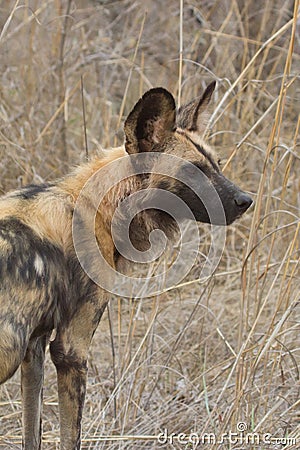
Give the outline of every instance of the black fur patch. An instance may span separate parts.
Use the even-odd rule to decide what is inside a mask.
[[[38,237],[31,228],[24,224],[19,220],[15,218],[9,218],[0,220],[0,239],[4,242],[5,254],[1,255],[0,278],[4,283],[6,278],[32,286],[40,288],[44,285],[49,283],[50,273],[52,268],[59,270],[64,258],[62,251],[57,247],[51,243]]]
[[[160,180],[156,187],[158,189],[166,190],[170,190],[170,183],[168,179],[164,179]]]
[[[17,196],[23,199],[28,200],[34,198],[41,193],[44,192],[54,185],[50,183],[44,183],[42,184],[31,184],[23,187],[17,194]]]
[[[0,272],[1,294],[0,301],[2,309],[6,314],[10,311],[14,311],[15,320],[26,321],[29,328],[36,336],[52,329],[54,317],[60,317],[69,310],[68,293],[69,278],[66,266],[65,257],[61,249],[45,239],[39,238],[33,230],[16,218],[11,217],[0,220]]]
[[[74,349],[71,348],[68,352],[66,352],[61,341],[57,338],[50,343],[51,358],[56,367],[62,372],[67,372],[70,370],[75,370],[80,373],[80,372],[85,373],[87,369],[86,360],[81,360],[76,353]]]

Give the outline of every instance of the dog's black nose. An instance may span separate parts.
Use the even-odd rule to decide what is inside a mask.
[[[253,201],[249,195],[243,192],[241,192],[235,196],[235,202],[238,207],[244,210],[248,209],[252,203]]]

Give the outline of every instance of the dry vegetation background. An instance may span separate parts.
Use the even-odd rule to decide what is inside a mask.
[[[89,359],[88,389],[83,425],[83,449],[194,448],[176,443],[161,446],[145,436],[156,435],[167,428],[170,433],[215,433],[217,440],[223,432],[236,431],[237,422],[246,422],[249,431],[298,438],[298,443],[290,445],[202,444],[202,449],[300,448],[299,365],[300,361],[299,314],[299,216],[300,198],[299,165],[300,43],[298,0],[184,0],[182,18],[179,0],[114,1],[106,0],[0,0],[0,97],[0,189],[4,192],[23,184],[54,179],[85,158],[85,149],[81,93],[82,76],[88,147],[91,154],[101,145],[106,147],[122,141],[122,120],[142,92],[151,87],[162,85],[185,101],[199,94],[211,80],[217,79],[217,90],[214,95],[209,142],[217,148],[226,163],[224,172],[254,196],[256,206],[228,230],[226,248],[216,274],[205,283],[193,282],[154,298],[141,301],[114,299],[110,306],[111,331],[107,312],[95,336]],[[0,448],[20,448],[21,420],[19,377],[18,372],[0,391]],[[46,366],[44,398],[44,449],[58,449],[58,414],[55,371],[49,357]],[[135,435],[141,439],[103,440],[104,436]],[[182,24],[182,72],[179,76],[180,32]],[[193,280],[198,272],[196,267],[188,280]],[[204,249],[207,229],[203,227]]]

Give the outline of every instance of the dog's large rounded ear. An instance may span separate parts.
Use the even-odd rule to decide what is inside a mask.
[[[130,154],[141,152],[158,151],[163,151],[164,147],[163,145],[166,139],[175,130],[176,106],[173,96],[164,88],[155,88],[146,92],[143,96],[137,103],[125,121],[124,130],[126,139],[125,144],[126,151]]]
[[[214,90],[216,85],[215,80],[209,84],[202,96],[198,97],[187,104],[180,107],[177,116],[177,126],[183,129],[190,131],[200,132],[204,131],[206,125],[207,117],[205,113],[207,107],[211,99]]]

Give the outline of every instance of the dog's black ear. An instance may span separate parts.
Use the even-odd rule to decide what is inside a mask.
[[[216,85],[215,80],[209,84],[202,96],[196,98],[187,104],[180,107],[177,116],[177,126],[183,129],[190,131],[200,132],[204,131],[206,125],[207,117],[205,113],[207,107],[211,99],[214,90]]]
[[[155,88],[146,92],[143,96],[137,103],[125,121],[124,130],[126,139],[125,144],[126,151],[130,154],[141,152],[164,151],[164,143],[167,138],[175,130],[176,105],[173,97],[165,88]]]

